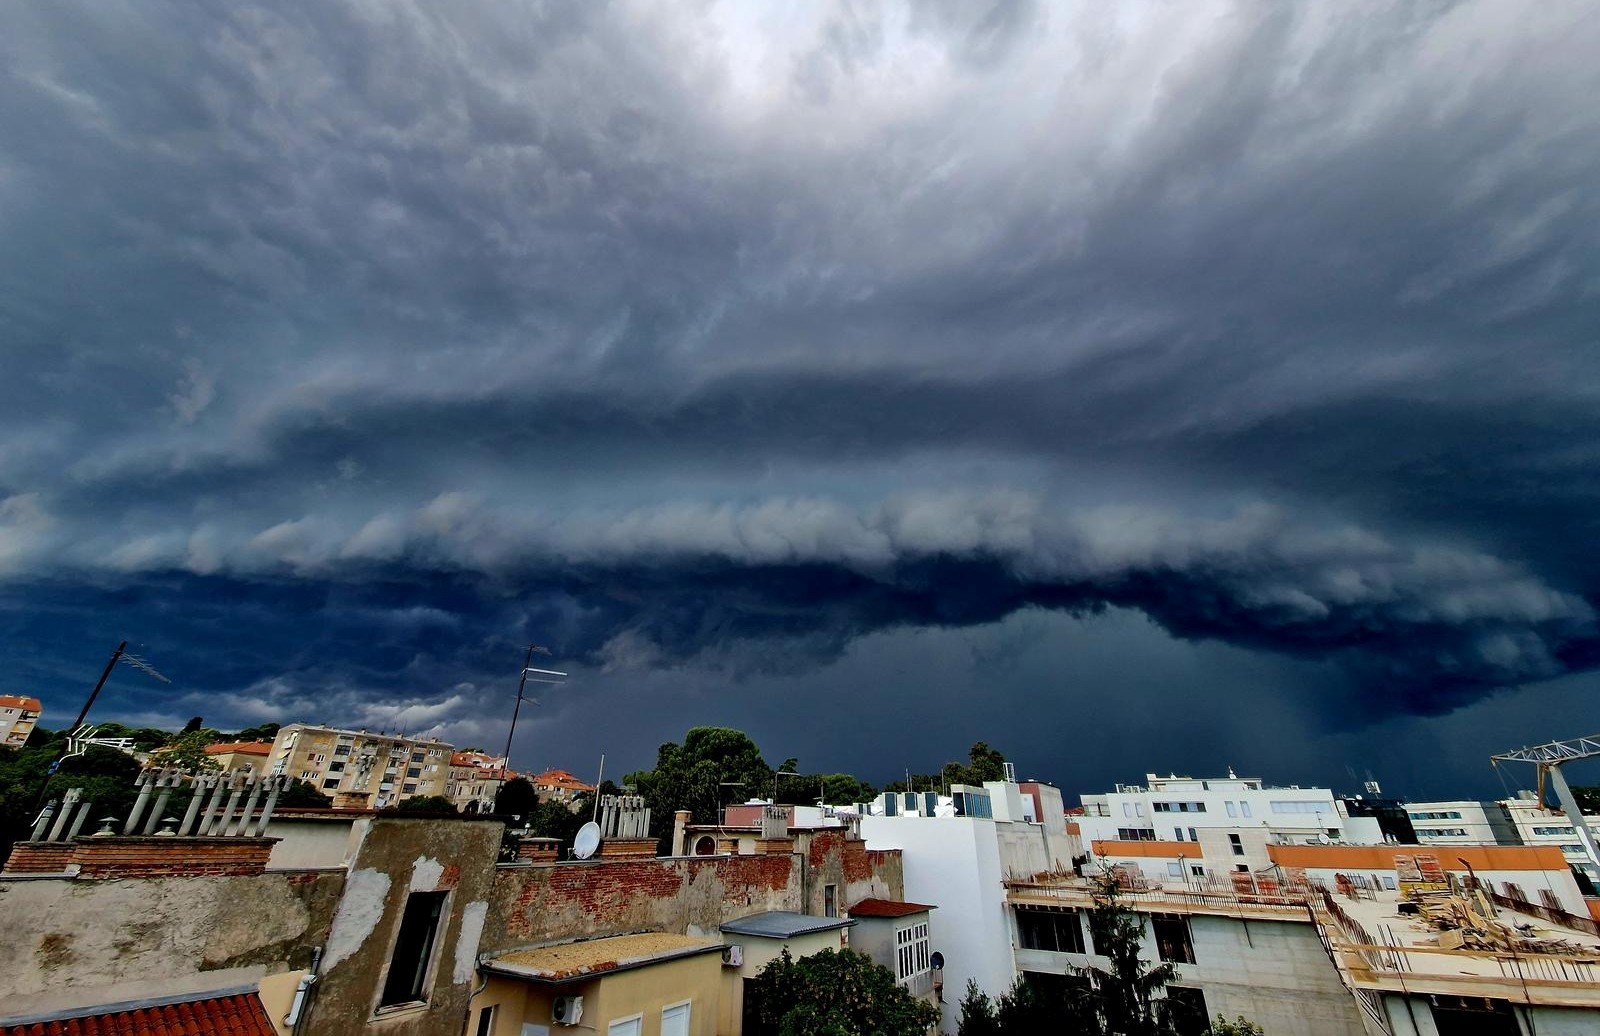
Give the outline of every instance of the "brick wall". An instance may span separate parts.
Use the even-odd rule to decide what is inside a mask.
[[[60,873],[65,871],[72,858],[74,847],[72,843],[62,842],[21,842],[14,844],[3,868],[5,873]]]
[[[210,838],[158,836],[101,836],[81,839],[75,843],[71,861],[79,866],[78,878],[141,878],[183,876],[243,876],[263,873],[275,838]]]
[[[904,889],[898,850],[868,851],[860,840],[847,840],[841,830],[813,838],[804,854],[791,852],[758,855],[601,860],[535,866],[505,865],[497,869],[482,949],[487,953],[547,940],[635,929],[714,932],[722,922],[766,910],[791,910],[821,915],[824,883],[836,884],[840,909],[869,896],[903,899]]]

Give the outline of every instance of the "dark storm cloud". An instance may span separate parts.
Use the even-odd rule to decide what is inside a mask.
[[[1159,6],[965,5],[958,9],[460,5],[281,4],[198,12],[183,6],[32,5],[5,14],[0,102],[0,569],[15,620],[10,651],[44,674],[53,643],[102,614],[133,624],[151,601],[185,600],[169,649],[196,656],[197,685],[249,710],[292,712],[320,699],[352,715],[459,686],[427,719],[466,723],[495,653],[529,635],[612,672],[700,666],[713,686],[755,672],[810,672],[881,632],[994,624],[1029,609],[1142,611],[1170,633],[1337,665],[1345,677],[1302,689],[1314,701],[1362,701],[1369,714],[1441,712],[1506,686],[1593,668],[1600,572],[1582,549],[1597,530],[1594,303],[1600,288],[1596,26],[1579,5]],[[251,631],[219,655],[206,628]]]

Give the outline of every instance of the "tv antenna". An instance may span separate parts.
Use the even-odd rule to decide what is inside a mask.
[[[524,692],[529,682],[560,686],[568,674],[564,672],[531,667],[531,663],[535,653],[547,656],[552,655],[548,648],[530,643],[520,675],[516,698],[504,755],[506,768],[510,769],[510,758],[516,725],[522,702],[528,701],[537,706],[541,703],[539,699],[526,697]]]

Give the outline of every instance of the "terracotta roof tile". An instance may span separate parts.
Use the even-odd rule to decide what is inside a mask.
[[[857,903],[846,911],[853,917],[894,918],[925,912],[936,908],[931,905],[881,899],[866,899]]]
[[[268,755],[272,750],[272,742],[238,742],[236,743],[216,743],[205,746],[204,752],[208,754],[228,754],[226,753],[257,755]]]
[[[36,712],[42,711],[42,704],[38,698],[13,695],[0,695],[0,708],[18,708],[29,711]]]
[[[229,995],[62,1018],[9,1025],[0,1024],[0,1036],[276,1036],[274,1028],[257,994],[242,993]]]

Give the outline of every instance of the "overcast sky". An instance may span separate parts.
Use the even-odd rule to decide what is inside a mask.
[[[749,728],[770,757],[879,779],[938,765],[981,737],[1075,795],[1162,769],[1354,787],[1359,775],[1415,797],[1502,793],[1486,754],[1529,741],[1590,733],[1600,719],[1600,391],[1600,21],[1584,3],[870,5],[304,2],[218,4],[57,2],[7,5],[0,23],[0,690],[40,694],[50,723],[67,723],[120,637],[173,676],[170,688],[120,671],[96,717],[224,726],[298,720],[432,731],[462,744],[502,745],[517,669],[531,640],[574,676],[519,728],[516,765],[633,769],[697,722]]]

